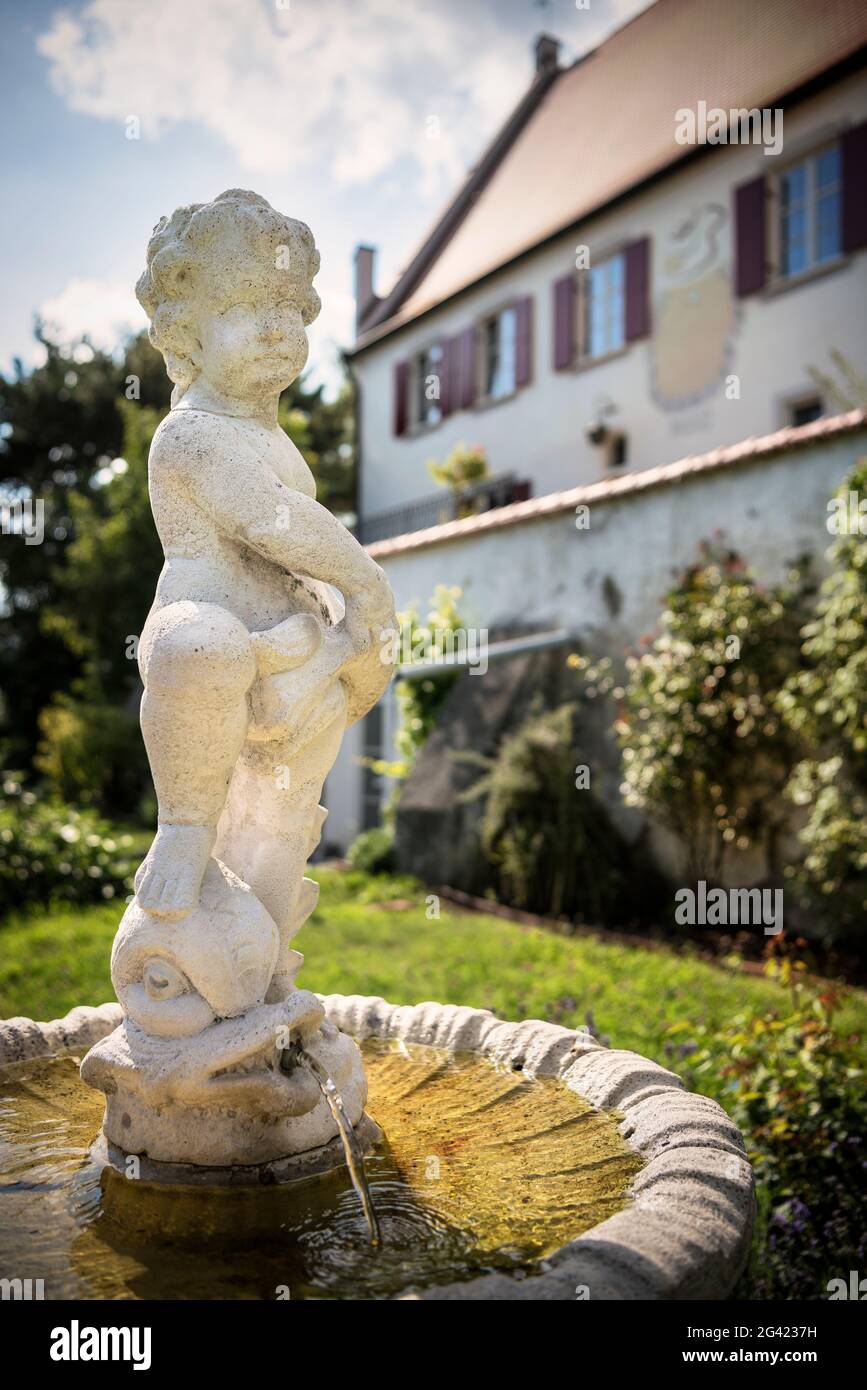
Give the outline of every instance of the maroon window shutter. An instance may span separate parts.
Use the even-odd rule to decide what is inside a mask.
[[[394,365],[393,384],[394,389],[393,410],[393,431],[396,436],[402,436],[407,432],[408,422],[409,367],[409,361],[400,361]]]
[[[735,284],[737,297],[744,297],[762,289],[765,283],[766,267],[766,190],[764,177],[759,177],[735,189]]]
[[[628,343],[643,338],[650,334],[650,238],[644,237],[627,246],[624,253],[625,273],[625,338]]]
[[[571,273],[554,282],[553,289],[554,323],[554,366],[556,370],[563,370],[572,366],[575,354],[575,277]]]
[[[459,334],[448,341],[446,358],[448,379],[446,390],[449,406],[449,413],[453,413],[461,408],[462,402],[462,365],[463,335]]]
[[[451,364],[452,350],[452,340],[444,339],[440,342],[441,355],[439,366],[439,375],[440,393],[439,404],[441,413],[443,417],[451,414],[454,408],[455,397],[452,388],[452,368]]]
[[[842,193],[842,212],[841,243],[844,252],[851,252],[867,246],[867,121],[846,131],[841,139]]]
[[[476,326],[472,326],[459,335],[460,353],[460,391],[458,399],[462,408],[471,408],[475,402],[477,385],[476,363]]]
[[[528,296],[520,299],[515,303],[516,331],[515,370],[515,385],[519,388],[528,384],[531,379],[532,371],[532,298]]]

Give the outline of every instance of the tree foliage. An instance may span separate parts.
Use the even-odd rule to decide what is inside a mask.
[[[60,580],[75,533],[77,498],[91,499],[99,512],[105,500],[99,481],[123,447],[124,419],[118,403],[124,402],[130,376],[135,378],[141,407],[159,409],[168,407],[169,385],[160,359],[144,339],[135,339],[119,361],[83,343],[65,350],[47,339],[38,331],[45,353],[45,363],[28,373],[19,362],[10,377],[0,376],[0,501],[34,500],[44,504],[45,534],[42,544],[27,545],[20,536],[4,536],[0,545],[0,688],[4,692],[0,725],[7,761],[28,766],[35,750],[39,714],[55,691],[68,691],[81,670],[82,657],[44,617],[60,598]]]

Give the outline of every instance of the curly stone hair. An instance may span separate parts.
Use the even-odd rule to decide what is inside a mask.
[[[136,285],[136,295],[151,321],[149,340],[163,355],[169,377],[177,384],[176,396],[183,395],[198,374],[191,357],[197,347],[196,302],[202,272],[212,262],[222,259],[228,269],[237,264],[238,233],[249,252],[243,260],[244,282],[249,285],[270,276],[277,265],[288,271],[305,327],[319,314],[320,300],[311,283],[321,263],[312,234],[306,224],[278,213],[263,197],[243,189],[226,190],[210,203],[182,206],[155,226],[147,247],[147,266]]]

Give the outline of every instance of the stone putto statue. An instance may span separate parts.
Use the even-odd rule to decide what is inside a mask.
[[[81,1075],[106,1094],[104,1136],[116,1166],[131,1154],[146,1156],[155,1177],[172,1174],[160,1165],[260,1165],[304,1155],[334,1141],[336,1125],[310,1069],[281,1067],[281,1051],[297,1040],[341,1090],[351,1123],[375,1129],[363,1114],[367,1086],[357,1045],[326,1022],[317,996],[294,985],[303,958],[290,943],[316,905],[318,888],[303,872],[327,814],[318,801],[347,725],[361,718],[378,700],[390,680],[395,608],[385,575],[344,527],[316,501],[312,472],[277,420],[278,397],[306,365],[306,329],[321,307],[312,283],[320,262],[309,227],[274,210],[262,196],[231,189],[207,204],[181,207],[154,228],[137,292],[174,385],[171,410],[154,435],[149,462],[150,501],[166,559],[138,647],[143,693],[141,725],[159,804],[158,828],[114,942],[111,976],[124,1012],[123,1024],[86,1055]]]

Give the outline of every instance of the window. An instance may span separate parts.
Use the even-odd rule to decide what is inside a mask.
[[[778,184],[779,200],[778,234],[779,238],[778,273],[781,278],[791,278],[836,258],[841,253],[841,162],[839,145],[833,145],[791,167],[780,175]]]
[[[579,280],[579,360],[597,359],[621,350],[625,345],[625,259],[622,253],[610,257],[585,272]]]
[[[517,315],[515,307],[509,307],[483,322],[481,331],[482,353],[482,396],[489,400],[496,400],[513,394],[517,385]]]
[[[823,401],[817,397],[802,399],[789,405],[789,423],[795,427],[807,424],[821,417],[824,413]]]
[[[625,467],[628,460],[628,447],[626,435],[621,433],[615,433],[612,438],[608,459],[608,467]]]
[[[442,345],[435,344],[417,355],[414,361],[415,370],[413,423],[418,428],[439,424],[443,416],[440,404],[442,390],[441,373],[444,355]]]

